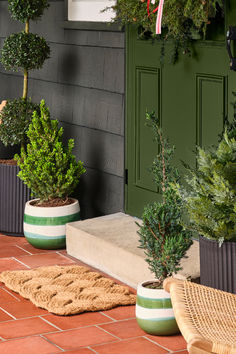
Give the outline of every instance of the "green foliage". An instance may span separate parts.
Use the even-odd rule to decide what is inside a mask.
[[[232,122],[229,122],[228,118],[225,123],[226,129],[227,129],[227,133],[229,138],[234,138],[236,141],[236,101],[235,101],[231,104],[233,105],[234,113],[233,119]],[[236,92],[232,92],[232,93],[235,99],[236,97]]]
[[[167,39],[174,39],[176,48],[182,47],[185,52],[189,52],[189,42],[192,38],[195,39],[205,35],[209,19],[216,16],[217,8],[223,9],[223,0],[165,0],[162,21],[163,33],[162,38]],[[129,24],[137,24],[143,28],[142,34],[151,33],[152,37],[156,37],[155,32],[156,18],[157,14],[152,12],[158,5],[159,1],[157,0],[155,4],[150,4],[150,17],[148,16],[147,9],[147,0],[117,0],[117,4],[111,7],[116,11],[116,16],[115,21],[119,22],[124,25]]]
[[[63,128],[59,129],[57,120],[51,120],[49,110],[45,105],[45,102],[42,100],[40,105],[41,115],[34,111],[32,122],[27,133],[29,140],[26,152],[24,148],[21,149],[21,155],[14,155],[21,170],[18,175],[27,186],[31,189],[33,194],[40,198],[41,202],[46,201],[50,201],[57,198],[65,198],[73,192],[79,181],[80,176],[85,172],[82,161],[76,162],[75,156],[71,153],[74,146],[74,139],[70,139],[66,148],[62,142]]]
[[[35,34],[29,33],[21,32],[14,34],[10,35],[4,42],[3,47],[1,51],[1,62],[6,70],[11,70],[16,71],[21,68],[28,70],[41,68],[45,60],[49,57],[50,53],[50,49],[44,39]]]
[[[38,105],[33,104],[30,100],[27,100],[28,90],[28,71],[34,69],[40,69],[47,58],[49,58],[50,53],[50,49],[45,40],[37,35],[29,32],[29,20],[38,20],[42,16],[44,9],[49,8],[48,0],[8,0],[9,4],[9,10],[13,18],[22,22],[25,23],[25,30],[19,33],[11,34],[4,42],[3,49],[2,47],[0,61],[6,70],[16,71],[22,68],[24,75],[22,99],[12,100],[8,100],[7,104],[4,109],[1,115],[2,124],[0,126],[0,140],[6,145],[23,144],[26,139],[25,134],[31,121],[32,111],[39,110]]]
[[[142,217],[143,222],[139,229],[140,241],[140,247],[144,250],[149,268],[155,275],[161,285],[166,277],[171,275],[177,272],[181,269],[180,264],[181,259],[185,256],[186,252],[192,243],[191,234],[182,227],[182,213],[183,205],[182,200],[176,191],[174,185],[179,179],[179,174],[176,168],[171,165],[171,161],[174,151],[174,147],[169,144],[167,139],[163,137],[159,122],[154,113],[147,114],[147,119],[149,124],[153,129],[156,141],[160,148],[160,152],[154,160],[152,167],[152,171],[154,175],[154,180],[156,184],[160,189],[162,200],[159,202],[155,202],[145,207]]]
[[[45,9],[49,8],[48,0],[8,0],[9,6],[9,11],[11,14],[13,19],[18,20],[23,23],[24,23],[28,20],[39,20],[42,15]]]
[[[226,131],[221,141],[216,148],[207,150],[199,147],[197,153],[197,171],[188,168],[189,174],[186,178],[188,188],[178,190],[182,193],[190,220],[190,225],[187,225],[188,228],[207,238],[217,240],[221,245],[223,241],[236,241],[236,142],[235,137],[229,137]]]
[[[11,146],[23,143],[25,139],[27,130],[32,119],[32,115],[34,111],[40,112],[39,105],[34,103],[30,99],[26,100],[19,98],[20,99],[8,100],[6,105],[1,112],[0,115],[1,122],[0,127],[0,139],[5,146]]]

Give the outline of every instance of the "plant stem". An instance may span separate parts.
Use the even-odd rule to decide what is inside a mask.
[[[28,90],[28,70],[24,68],[24,75],[23,90],[23,94],[22,98],[25,99],[27,98]],[[29,34],[29,19],[27,19],[25,25],[25,33]]]
[[[165,155],[165,149],[163,140],[162,133],[159,126],[158,125],[157,130],[159,136],[161,148],[161,152],[162,170],[162,180],[161,185],[162,183],[162,189],[163,193],[164,193],[166,189],[165,184],[166,186],[166,172]],[[164,202],[165,201],[165,197],[163,197]]]
[[[24,70],[24,79],[23,90],[23,94],[22,98],[25,99],[27,98],[28,88],[28,72],[25,68]]]
[[[29,19],[27,19],[25,25],[25,33],[27,33],[28,35],[29,31]]]

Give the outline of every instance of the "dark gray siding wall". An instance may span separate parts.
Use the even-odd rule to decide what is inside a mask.
[[[29,96],[38,103],[43,97],[49,107],[53,118],[59,119],[65,130],[65,138],[75,138],[75,155],[84,162],[87,172],[81,180],[79,191],[79,198],[84,218],[111,213],[123,210],[124,198],[124,63],[124,33],[120,32],[65,29],[60,25],[65,18],[65,10],[64,1],[50,1],[50,7],[40,22],[31,24],[31,31],[45,37],[51,48],[51,58],[45,62],[43,69],[31,71],[29,83]],[[20,73],[7,72],[0,66],[0,99],[20,97],[22,89],[22,77]],[[0,1],[0,32],[1,48],[6,35],[22,30],[22,25],[10,18],[7,8],[7,1]]]

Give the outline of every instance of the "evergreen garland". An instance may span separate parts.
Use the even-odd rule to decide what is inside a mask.
[[[210,19],[215,17],[218,9],[223,10],[223,0],[165,0],[163,12],[162,24],[163,32],[161,36],[162,39],[174,39],[175,43],[175,56],[176,56],[180,47],[182,48],[184,53],[190,53],[190,41],[193,39],[205,38],[207,26],[210,22]],[[157,0],[155,4],[150,3],[150,16],[148,16],[147,9],[147,0],[117,0],[117,3],[111,7],[116,12],[115,22],[119,22],[123,25],[132,24],[136,24],[142,27],[141,36],[149,36],[160,39],[160,36],[155,35],[156,15],[153,11],[158,5],[159,1]]]

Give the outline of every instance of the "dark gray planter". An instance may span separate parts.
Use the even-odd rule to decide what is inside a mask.
[[[23,236],[23,222],[24,210],[25,204],[27,200],[31,199],[30,194],[30,190],[22,182],[17,176],[19,171],[19,167],[5,164],[0,164],[0,233],[8,235],[17,236]]]
[[[209,240],[203,237],[200,237],[200,280],[201,284],[225,291],[230,292],[236,294],[236,242],[224,242],[220,248],[218,242],[213,240]]]

